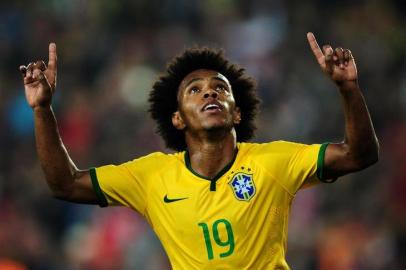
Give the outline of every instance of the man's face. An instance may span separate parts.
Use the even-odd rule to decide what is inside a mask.
[[[212,70],[200,69],[190,73],[184,78],[179,87],[178,94],[178,102],[179,106],[178,111],[173,114],[172,121],[175,127],[179,129],[186,129],[193,132],[203,130],[215,130],[227,128],[231,128],[240,122],[240,110],[236,106],[230,83],[224,75]]]

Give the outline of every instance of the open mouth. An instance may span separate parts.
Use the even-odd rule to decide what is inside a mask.
[[[208,111],[221,110],[220,106],[219,106],[215,104],[210,104],[204,107],[204,111]]]
[[[211,102],[207,104],[203,107],[202,111],[222,111],[222,107],[219,103],[215,102]]]

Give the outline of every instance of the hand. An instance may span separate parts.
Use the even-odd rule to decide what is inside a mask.
[[[346,85],[354,83],[357,84],[357,70],[355,62],[350,50],[339,47],[333,51],[332,47],[329,45],[323,45],[323,52],[320,48],[312,32],[307,33],[307,38],[310,46],[323,72],[325,73],[339,86],[346,84]]]
[[[57,60],[56,43],[49,43],[49,56],[48,65],[47,67],[43,61],[30,62],[28,66],[23,65],[18,68],[22,72],[26,98],[29,105],[34,109],[38,107],[45,107],[51,104],[52,97],[56,87],[57,65]]]

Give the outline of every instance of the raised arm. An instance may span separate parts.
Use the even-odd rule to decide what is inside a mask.
[[[378,161],[379,153],[379,145],[365,101],[358,83],[358,79],[356,65],[354,59],[350,50],[341,48],[332,49],[330,45],[323,46],[323,52],[320,48],[312,32],[308,33],[307,38],[314,55],[318,62],[322,70],[337,86],[342,98],[345,120],[345,134],[343,142],[339,143],[329,144],[325,153],[323,175],[325,179],[333,179],[351,172],[362,170]]]
[[[47,66],[43,61],[32,62],[27,66],[20,66],[19,70],[23,73],[23,78],[26,98],[28,103],[33,110],[34,114],[35,130],[36,146],[39,158],[47,183],[55,197],[61,199],[75,202],[86,203],[97,203],[96,195],[92,187],[90,176],[88,171],[79,171],[70,158],[60,137],[55,117],[51,105],[52,97],[55,91],[56,86],[57,66],[57,58],[56,45],[52,42],[49,46],[49,61]]]

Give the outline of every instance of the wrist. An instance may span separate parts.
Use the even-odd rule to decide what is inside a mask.
[[[46,112],[47,111],[52,111],[52,109],[51,104],[47,104],[49,105],[41,105],[35,106],[31,109],[35,112],[34,113]]]
[[[360,90],[357,79],[353,81],[346,81],[338,83],[336,83],[337,86],[340,91],[340,92],[344,92],[355,91]]]

